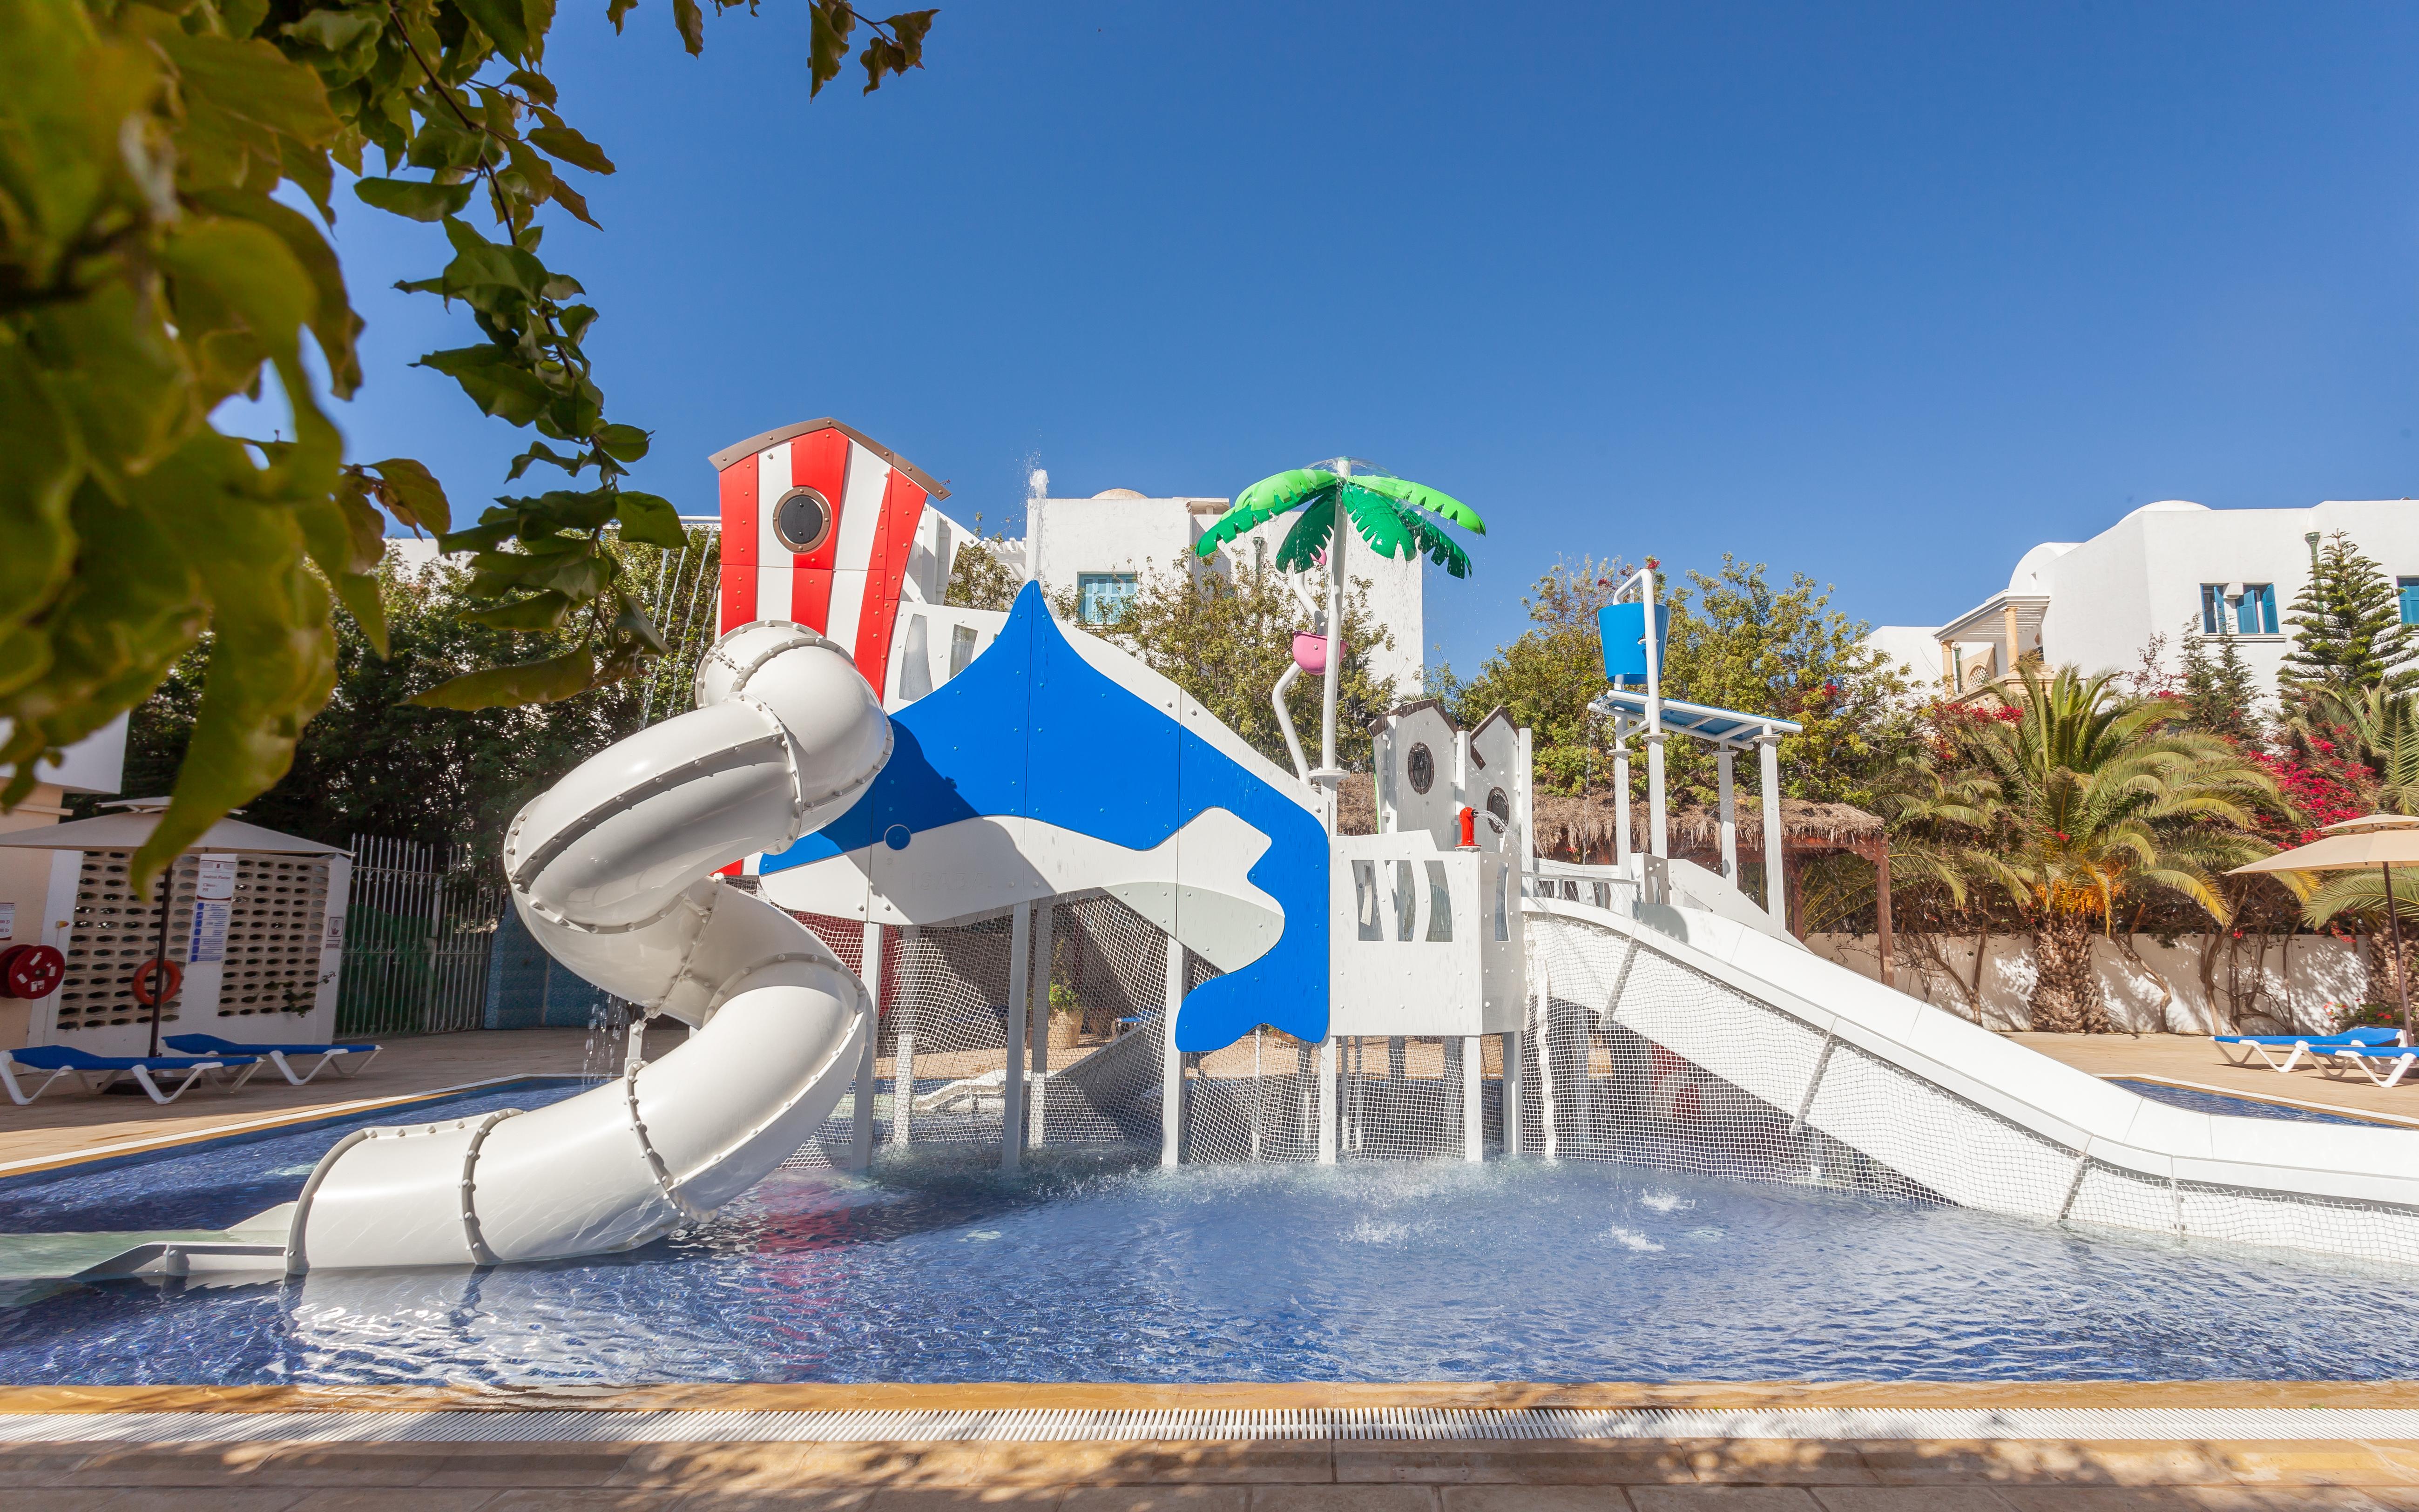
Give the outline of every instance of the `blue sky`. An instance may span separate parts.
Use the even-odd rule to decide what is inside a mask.
[[[785,421],[838,414],[951,483],[953,515],[1014,524],[1028,468],[1046,466],[1056,492],[1231,493],[1271,471],[1346,451],[1458,494],[1490,520],[1473,580],[1431,584],[1428,640],[1465,671],[1523,625],[1522,591],[1560,555],[1656,553],[1672,568],[1717,564],[1725,550],[1838,585],[1837,605],[1873,623],[1934,624],[1995,592],[2030,544],[2091,535],[2136,503],[2179,496],[2223,508],[2419,494],[2412,371],[2419,122],[2408,106],[2419,17],[2411,7],[1698,7],[945,3],[922,70],[865,98],[846,80],[808,100],[804,9],[778,0],[711,20],[701,59],[680,52],[664,0],[643,0],[617,39],[595,4],[566,5],[547,62],[572,116],[622,169],[585,187],[606,232],[551,231],[548,260],[583,280],[605,315],[591,341],[613,415],[656,433],[638,482],[695,511],[713,507],[709,451]],[[385,287],[442,265],[439,235],[352,207],[337,229],[366,332],[367,388],[338,414],[357,457],[422,456],[471,515],[524,440],[409,360],[474,338],[467,316]]]

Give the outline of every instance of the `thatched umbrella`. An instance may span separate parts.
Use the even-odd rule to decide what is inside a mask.
[[[1345,775],[1337,786],[1337,833],[1341,835],[1375,835],[1378,829],[1374,775],[1365,773]]]
[[[1876,868],[1876,915],[1881,980],[1892,984],[1892,930],[1887,826],[1881,818],[1847,804],[1784,797],[1780,800],[1783,858],[1846,852],[1862,856]],[[1568,852],[1579,857],[1612,848],[1618,834],[1617,809],[1611,795],[1538,795],[1532,800],[1539,854]],[[1721,818],[1712,807],[1691,806],[1672,814],[1668,824],[1675,853],[1691,858],[1719,856]],[[1763,816],[1759,809],[1742,809],[1737,815],[1736,853],[1743,862],[1763,856]],[[1646,816],[1632,812],[1632,852],[1647,851]]]

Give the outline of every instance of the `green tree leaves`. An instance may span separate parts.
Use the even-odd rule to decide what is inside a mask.
[[[331,601],[342,600],[371,653],[389,649],[377,577],[386,517],[476,554],[461,604],[484,637],[547,636],[547,655],[511,667],[463,666],[428,698],[457,709],[501,701],[554,702],[630,672],[666,641],[627,585],[615,539],[687,548],[670,501],[618,486],[649,446],[644,428],[610,419],[582,344],[598,317],[577,280],[544,261],[539,213],[548,205],[595,224],[567,171],[612,174],[610,155],[558,114],[559,93],[541,69],[554,0],[0,0],[0,722],[5,806],[32,791],[39,761],[131,708],[213,629],[195,724],[167,817],[135,863],[137,885],[222,813],[275,781],[331,686]],[[566,474],[565,489],[501,501],[463,532],[439,481],[408,457],[347,466],[303,365],[306,332],[341,400],[360,387],[359,318],[321,225],[276,196],[290,182],[330,224],[339,166],[362,207],[443,226],[454,255],[439,275],[404,285],[465,306],[478,337],[422,360],[453,378],[480,411],[537,433],[511,476],[542,460]],[[932,11],[876,22],[860,59],[873,83],[917,65]],[[270,374],[292,417],[274,436],[237,438],[208,419],[233,394],[262,395]],[[819,34],[846,39],[861,20],[840,0],[813,0]],[[677,0],[674,18],[692,52],[703,41],[696,0]],[[630,5],[608,0],[617,28]]]
[[[684,534],[676,512],[670,502],[655,495],[625,490],[620,494],[617,513],[621,521],[623,539],[676,549],[683,544]]]
[[[1290,769],[1289,758],[1269,693],[1291,659],[1291,640],[1302,620],[1300,606],[1277,570],[1240,565],[1228,572],[1202,570],[1179,555],[1166,572],[1150,574],[1117,620],[1085,627],[1128,648],[1179,687],[1280,767]],[[1367,771],[1371,748],[1370,723],[1395,702],[1394,680],[1372,674],[1370,654],[1394,646],[1392,632],[1375,619],[1368,604],[1369,582],[1355,579],[1345,600],[1344,656],[1339,682],[1339,759],[1348,770]],[[1303,677],[1290,689],[1288,708],[1297,728],[1317,734],[1320,718],[1320,684]],[[1069,591],[1053,603],[1062,619],[1076,619],[1075,594]]]
[[[870,94],[879,87],[885,74],[902,74],[908,68],[920,67],[921,45],[938,11],[931,9],[895,14],[878,23],[860,17],[845,0],[814,0],[811,8],[810,62],[810,98],[838,74],[846,57],[849,37],[861,19],[869,25],[871,35],[858,58],[869,78],[863,91]],[[736,0],[716,0],[718,8]]]
[[[565,126],[547,126],[529,131],[526,140],[553,158],[593,173],[609,176],[617,170],[603,151],[575,130]]]
[[[356,179],[352,189],[357,197],[373,208],[412,220],[433,224],[461,213],[470,204],[475,186],[468,182],[446,183],[372,177]]]

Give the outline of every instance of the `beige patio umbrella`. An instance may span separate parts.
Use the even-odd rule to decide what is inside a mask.
[[[2229,874],[2365,869],[2376,865],[2382,874],[2405,1043],[2413,1042],[2411,1011],[2392,877],[2393,865],[2419,865],[2419,816],[2374,814],[2325,825],[2325,838],[2232,870]]]

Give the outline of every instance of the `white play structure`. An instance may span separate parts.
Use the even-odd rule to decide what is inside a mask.
[[[1633,579],[1606,618],[1607,697],[1626,792],[1629,742],[1647,748],[1650,849],[1588,867],[1533,855],[1528,734],[1500,715],[1462,732],[1433,703],[1394,710],[1374,731],[1378,834],[1338,835],[1333,768],[1282,770],[1132,656],[1052,617],[1032,586],[1009,614],[930,603],[902,550],[880,605],[880,538],[868,548],[833,500],[883,501],[884,538],[922,538],[898,481],[913,470],[846,428],[819,421],[723,453],[727,528],[773,540],[732,506],[782,512],[796,566],[741,561],[747,591],[697,677],[699,708],[641,732],[585,764],[514,820],[504,861],[516,909],[544,947],[593,983],[696,1031],[658,1062],[633,1052],[622,1076],[548,1107],[352,1134],[322,1158],[299,1199],[208,1242],[125,1239],[80,1256],[81,1273],[492,1264],[623,1250],[704,1218],[779,1165],[867,1168],[880,1149],[933,1141],[991,1145],[1009,1168],[1055,1145],[1156,1145],[1161,1163],[1376,1159],[1604,1159],[2149,1232],[2405,1260],[2419,1255],[2419,1132],[2212,1116],[2142,1099],[1810,954],[1737,887],[1732,755],[1755,747],[1768,817],[1787,721],[1663,699],[1653,575]],[[1667,855],[1661,748],[1672,733],[1718,748],[1724,853],[1719,873]],[[777,594],[795,611],[840,592],[812,560],[837,535],[864,600],[846,644],[809,622],[751,612]],[[1111,1038],[1051,1067],[1055,997],[1115,1015]],[[1778,844],[1766,846],[1765,897],[1780,901]]]

